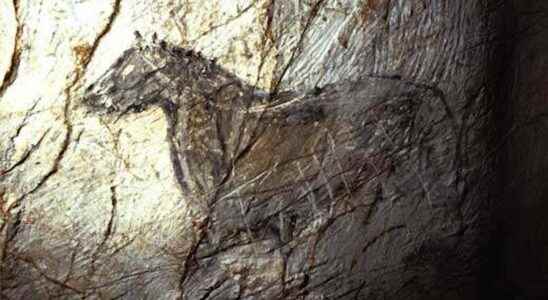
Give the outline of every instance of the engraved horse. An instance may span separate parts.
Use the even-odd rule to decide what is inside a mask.
[[[424,134],[430,127],[422,116],[432,112],[432,106],[437,105],[429,89],[394,78],[370,78],[327,85],[308,92],[287,91],[274,94],[269,94],[242,80],[216,63],[191,50],[173,46],[163,41],[154,41],[145,45],[141,41],[123,53],[101,78],[85,90],[84,102],[90,111],[121,118],[130,113],[141,113],[151,106],[161,107],[168,122],[167,138],[173,170],[183,196],[207,221],[207,235],[217,249],[235,237],[256,240],[276,240],[279,247],[287,246],[291,241],[317,236],[339,217],[360,207],[368,207],[383,194],[375,178],[389,175],[410,146],[415,134]],[[371,197],[352,197],[365,186],[374,191]]]

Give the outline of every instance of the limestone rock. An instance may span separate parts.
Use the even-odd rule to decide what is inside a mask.
[[[150,1],[0,0],[0,121],[0,155],[0,296],[9,299],[79,298],[102,299],[470,299],[475,294],[480,242],[487,217],[487,196],[492,170],[486,158],[490,133],[489,84],[484,81],[490,49],[482,38],[490,33],[491,18],[497,15],[473,0],[393,1],[376,0],[352,1],[247,1]]]

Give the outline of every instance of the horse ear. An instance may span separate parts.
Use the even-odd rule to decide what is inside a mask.
[[[141,33],[137,30],[135,30],[134,33],[135,39],[138,41],[142,40],[143,37],[142,37]]]
[[[135,42],[135,43],[138,49],[142,50],[143,42],[143,37],[140,32],[136,30],[135,32],[134,30]]]

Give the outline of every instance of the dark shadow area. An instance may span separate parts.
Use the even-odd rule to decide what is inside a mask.
[[[496,28],[498,32],[491,63],[490,73],[493,77],[492,88],[496,142],[492,143],[497,177],[490,196],[492,219],[488,236],[490,240],[480,254],[483,261],[480,282],[480,298],[509,299],[546,299],[548,295],[548,262],[546,219],[548,195],[545,191],[548,178],[548,166],[546,137],[548,133],[546,114],[548,107],[548,81],[546,77],[548,57],[548,5],[543,1],[502,1]]]

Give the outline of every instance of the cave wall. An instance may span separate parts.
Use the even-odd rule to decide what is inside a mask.
[[[479,254],[490,232],[491,194],[495,174],[493,155],[491,53],[498,44],[492,43],[499,7],[489,1],[381,1],[121,1],[5,1],[0,2],[0,78],[4,78],[0,87],[0,149],[1,267],[0,295],[9,299],[76,298],[233,299],[335,299],[474,299],[483,262]],[[195,152],[197,164],[190,160],[191,175],[203,176],[205,190],[222,183],[221,195],[235,195],[239,185],[250,177],[262,179],[246,190],[252,197],[239,196],[232,201],[213,201],[198,217],[190,198],[200,199],[197,192],[184,189],[173,156],[187,161],[183,134],[194,129],[215,130],[211,137],[235,133],[236,116],[214,128],[205,123],[192,124],[194,110],[184,108],[183,90],[205,97],[201,88],[181,79],[188,58],[159,57],[170,64],[160,79],[136,71],[147,63],[132,64],[127,53],[136,53],[138,62],[160,48],[197,54],[196,64],[210,62],[215,75],[230,77],[250,102],[267,101],[241,110],[262,111],[262,105],[285,103],[280,110],[248,122],[262,129],[250,146],[231,170],[215,171],[215,155]],[[129,114],[96,113],[85,99],[128,101],[126,91],[136,92],[131,73],[145,92],[168,79],[179,88],[166,88],[160,96],[178,106],[177,122],[163,105],[148,103]],[[220,100],[214,99],[216,112],[225,116]],[[242,206],[258,205],[244,214]],[[230,181],[223,181],[220,174],[230,174]],[[258,229],[245,222],[253,218]]]

